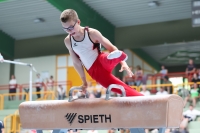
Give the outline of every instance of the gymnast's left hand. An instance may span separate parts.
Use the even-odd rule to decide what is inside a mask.
[[[121,72],[125,70],[129,76],[130,77],[132,77],[134,75],[129,67],[126,62],[122,62],[121,65],[121,69],[118,71]]]

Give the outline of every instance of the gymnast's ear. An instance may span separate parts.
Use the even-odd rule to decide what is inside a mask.
[[[78,18],[77,22],[80,26],[81,23],[80,18],[79,20]]]

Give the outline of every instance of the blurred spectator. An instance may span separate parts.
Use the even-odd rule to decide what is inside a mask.
[[[41,79],[39,72],[37,75],[37,79],[35,81],[36,87],[37,97],[38,99],[42,97],[41,96],[40,92],[42,88],[43,84],[43,82],[42,77]]]
[[[3,121],[0,121],[0,133],[4,133],[4,126]]]
[[[59,85],[57,89],[58,99],[59,100],[63,100],[65,97],[66,91],[63,87],[62,85]]]
[[[167,93],[169,94],[173,94],[172,82],[170,81],[168,76],[164,76],[164,79],[163,84],[167,84],[172,86],[166,86],[164,87],[165,91],[169,92]]]
[[[196,106],[196,102],[199,97],[200,99],[200,89],[198,87],[196,83],[195,84],[194,82],[193,87],[190,91],[189,94],[185,99],[184,105],[188,104],[187,103],[187,101],[192,101],[194,108]]]
[[[49,80],[48,78],[47,81],[47,86],[49,91],[53,91],[54,89],[53,90],[54,86],[54,81],[53,76],[50,76]]]
[[[156,75],[152,74],[146,74],[148,75],[143,75],[143,80],[142,81],[143,85],[146,85],[147,81],[150,76],[152,78]],[[157,93],[157,89],[154,87],[150,90],[151,94],[156,94]]]
[[[200,78],[200,69],[197,69],[197,74],[199,80]]]
[[[186,98],[189,94],[189,90],[184,88],[185,87],[182,88],[181,86],[178,90],[178,95],[185,99],[185,96]]]
[[[98,133],[98,131],[96,130],[88,130],[87,133]]]
[[[127,85],[132,86],[136,85],[135,84],[135,78],[134,74],[131,78],[127,73],[123,78],[123,83],[124,81]],[[132,71],[132,67],[129,67],[131,71]]]
[[[162,74],[162,77],[166,76],[168,74],[168,70],[166,69],[164,65],[161,66],[160,74]]]
[[[183,115],[186,119],[187,117],[189,121],[195,121],[196,117],[199,116],[200,116],[200,111],[193,108],[195,107],[191,104],[189,107],[189,110],[188,110],[184,112],[183,111]]]
[[[168,93],[169,92],[165,91],[164,87],[159,88],[161,89],[155,94],[158,95],[168,95]]]
[[[157,93],[157,89],[156,88],[152,88],[150,91],[151,94],[156,94]]]
[[[95,98],[95,95],[92,93],[90,93],[89,96],[89,98]]]
[[[96,86],[95,87],[96,90],[94,94],[96,98],[100,98],[101,97],[101,93],[103,89],[103,86],[101,85],[97,82]]]
[[[88,97],[89,99],[90,93],[87,92],[86,94],[85,92],[81,90],[82,91],[78,91],[76,94],[76,97],[79,98],[87,98]],[[93,94],[92,92],[91,94]]]
[[[17,83],[16,79],[14,75],[12,75],[10,80],[9,83],[9,94],[15,94],[16,93]],[[15,96],[14,95],[10,95],[9,98],[9,100],[14,100]]]
[[[193,75],[192,82],[196,83],[199,82],[200,82],[200,80],[195,72]],[[198,86],[199,88],[199,85]]]
[[[164,77],[168,74],[168,70],[166,69],[164,65],[162,65],[161,68],[160,72],[161,76],[161,83],[163,83]]]
[[[188,81],[190,82],[192,78],[194,73],[195,73],[196,69],[196,66],[194,64],[192,59],[189,59],[189,64],[187,66],[186,70],[186,74],[188,77]]]
[[[94,89],[94,85],[93,87],[92,82],[89,81],[88,83],[88,87],[87,90],[89,93],[93,93]]]
[[[161,83],[165,82],[164,81],[164,77],[167,76],[168,72],[168,70],[164,67],[166,66],[162,65],[161,68],[160,72],[156,74],[145,74],[147,75],[143,74],[142,75],[142,82],[145,86],[149,77],[154,77],[161,76]],[[155,91],[154,90],[154,92],[155,92]]]
[[[64,132],[60,131],[59,133],[80,133],[80,130],[72,129],[74,130],[68,130],[68,132]]]
[[[111,129],[113,130],[108,130],[108,133],[115,133],[116,129]]]
[[[120,133],[130,133],[130,130],[128,129],[122,129],[121,128]]]
[[[151,95],[149,90],[146,89],[146,85],[142,85],[142,90],[143,91],[139,92],[145,96],[147,96]]]
[[[181,133],[186,132],[187,132],[187,127],[189,122],[194,121],[195,121],[196,117],[200,115],[200,111],[199,111],[195,109],[194,109],[193,105],[190,105],[189,108],[190,109],[184,112],[183,113],[183,119],[180,125],[180,129],[179,130]]]
[[[136,85],[138,86],[142,83],[143,77],[143,71],[139,65],[136,67],[135,77],[136,79]]]

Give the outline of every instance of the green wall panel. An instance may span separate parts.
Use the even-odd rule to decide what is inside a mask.
[[[14,39],[2,31],[0,29],[0,52],[7,58],[13,58],[14,56],[14,45],[15,39]]]
[[[15,45],[15,58],[25,58],[30,57],[43,56],[52,55],[63,54],[67,54],[68,52],[68,51],[64,43],[64,37],[65,39],[66,35],[56,35],[58,36],[53,36],[37,38],[21,40],[16,40]]]
[[[148,24],[144,25],[132,26],[126,27],[116,28],[115,37],[116,46],[120,48],[138,48],[148,46],[156,45],[160,45],[166,43],[175,43],[179,42],[188,41],[200,40],[200,27],[197,27],[193,28],[191,24],[191,19],[186,19],[184,20],[173,21],[158,23]]]
[[[3,2],[8,0],[0,0],[0,2]]]
[[[149,55],[144,51],[141,49],[137,48],[135,49],[131,49],[133,52],[141,58],[155,69],[155,70],[160,71],[161,67],[162,66]]]

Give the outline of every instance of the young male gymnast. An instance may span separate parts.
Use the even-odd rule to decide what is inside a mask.
[[[61,23],[63,28],[68,34],[68,35],[64,40],[64,42],[69,51],[70,54],[73,61],[74,66],[80,77],[83,83],[81,87],[84,92],[87,87],[87,83],[85,74],[83,66],[85,67],[89,75],[95,80],[99,83],[106,88],[111,84],[117,84],[123,86],[126,92],[126,96],[143,96],[142,94],[133,89],[117,78],[113,75],[112,76],[112,71],[115,66],[119,63],[121,63],[121,69],[118,71],[122,72],[125,69],[130,77],[134,74],[132,72],[125,61],[128,57],[125,53],[119,50],[106,38],[97,30],[92,28],[84,27],[80,26],[81,22],[75,10],[71,9],[67,9],[62,12],[60,16]],[[102,45],[111,53],[104,53],[100,51],[100,45]],[[121,94],[121,92],[119,89],[113,88],[112,91]]]

